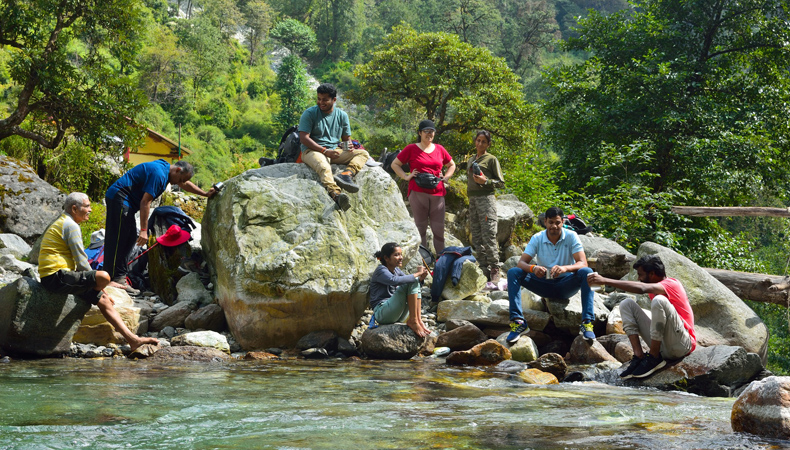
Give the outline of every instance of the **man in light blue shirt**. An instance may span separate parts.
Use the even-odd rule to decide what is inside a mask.
[[[593,330],[594,313],[593,308],[593,293],[587,281],[587,277],[592,271],[588,266],[582,245],[575,232],[563,228],[564,218],[563,211],[557,207],[550,207],[545,214],[546,230],[532,236],[517,266],[509,270],[507,274],[510,309],[511,331],[506,339],[510,345],[516,343],[522,334],[528,332],[529,328],[523,315],[521,300],[521,286],[543,297],[568,299],[581,289],[582,298],[582,322],[579,332],[588,340],[596,339]]]

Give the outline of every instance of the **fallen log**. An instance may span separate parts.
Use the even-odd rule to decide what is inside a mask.
[[[706,271],[727,287],[741,299],[746,299],[758,302],[779,304],[785,307],[790,306],[790,277],[732,271],[717,269],[705,268]]]
[[[672,206],[671,211],[676,214],[697,217],[721,217],[742,216],[765,217],[790,217],[790,208],[749,207],[707,207],[685,206]]]

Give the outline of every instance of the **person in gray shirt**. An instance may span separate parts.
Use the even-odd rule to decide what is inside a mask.
[[[375,320],[380,324],[388,324],[405,321],[408,326],[420,337],[425,337],[431,333],[421,320],[421,291],[420,282],[424,280],[429,271],[423,266],[419,266],[418,270],[412,275],[406,275],[401,269],[403,258],[402,248],[395,242],[386,243],[374,256],[382,263],[372,272],[370,284],[370,305],[374,313]]]

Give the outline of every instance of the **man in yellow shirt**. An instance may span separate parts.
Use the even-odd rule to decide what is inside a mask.
[[[48,290],[59,293],[74,294],[94,305],[96,305],[107,320],[127,341],[133,350],[144,344],[157,344],[158,340],[154,338],[141,338],[130,331],[114,307],[114,300],[102,290],[111,282],[108,272],[92,270],[82,244],[82,236],[79,224],[87,220],[92,210],[87,194],[74,192],[67,197],[64,207],[64,212],[46,231],[42,240],[39,258],[39,272],[42,285]]]

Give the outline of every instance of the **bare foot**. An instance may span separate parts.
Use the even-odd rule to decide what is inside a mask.
[[[159,345],[159,340],[155,338],[151,337],[137,337],[133,342],[129,342],[130,347],[132,352],[134,351],[142,345],[146,344]]]
[[[125,284],[121,284],[114,281],[112,281],[109,283],[109,287],[123,289],[127,286]]]
[[[414,321],[408,320],[407,324],[419,337],[423,337],[429,336],[430,332],[423,324],[419,323],[415,320]]]

